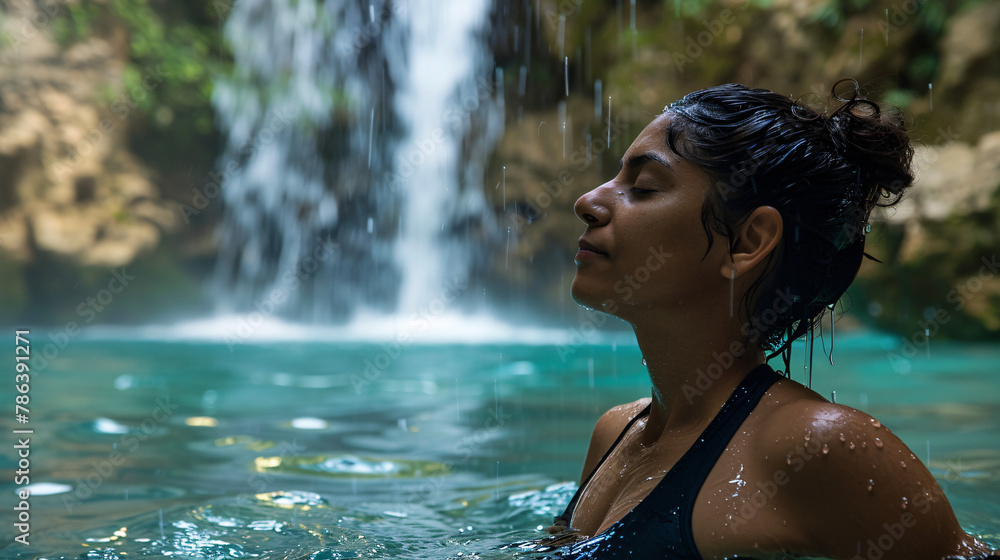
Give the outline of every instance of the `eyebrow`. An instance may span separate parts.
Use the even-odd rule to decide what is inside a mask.
[[[669,162],[657,154],[653,153],[645,153],[631,157],[627,161],[623,158],[620,162],[620,170],[626,166],[635,170],[650,161],[654,161],[672,171],[673,169]]]

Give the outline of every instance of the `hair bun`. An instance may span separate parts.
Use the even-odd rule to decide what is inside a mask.
[[[877,103],[861,97],[858,82],[850,77],[836,82],[830,92],[831,97],[844,103],[824,119],[828,133],[837,152],[856,168],[857,184],[863,204],[864,221],[875,206],[889,206],[896,203],[902,197],[904,190],[912,184],[911,162],[913,154],[900,114],[895,112],[883,112]],[[853,84],[853,90],[847,95],[837,93],[844,83]]]

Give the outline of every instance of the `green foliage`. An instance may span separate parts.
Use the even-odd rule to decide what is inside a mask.
[[[883,102],[891,106],[894,106],[904,110],[908,107],[917,96],[912,90],[906,90],[895,89],[884,93]]]
[[[125,103],[151,117],[153,124],[162,128],[170,126],[176,113],[184,114],[199,134],[208,134],[212,131],[213,117],[210,104],[212,77],[227,71],[229,57],[220,38],[220,19],[229,11],[201,2],[157,2],[153,0],[112,0],[102,4],[85,2],[66,5],[65,15],[52,23],[55,37],[64,47],[109,28],[124,28],[128,34],[129,60],[123,72],[124,97],[114,94],[114,85],[108,89],[109,102]]]
[[[0,276],[3,288],[0,292],[0,321],[10,321],[20,315],[26,307],[28,289],[21,264],[16,261],[13,256],[8,254],[4,249],[0,248]]]

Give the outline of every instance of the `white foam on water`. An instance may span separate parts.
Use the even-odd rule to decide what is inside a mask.
[[[593,329],[542,327],[505,322],[491,315],[467,315],[452,313],[437,316],[412,314],[408,317],[381,315],[359,315],[350,323],[338,326],[295,323],[273,318],[262,318],[254,313],[242,315],[229,315],[186,321],[172,324],[122,327],[93,325],[81,334],[81,338],[107,340],[150,340],[198,343],[252,344],[289,341],[308,342],[335,342],[421,344],[505,344],[550,345],[635,344],[634,337],[629,333],[618,331],[598,331]]]

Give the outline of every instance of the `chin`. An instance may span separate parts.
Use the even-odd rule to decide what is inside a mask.
[[[574,301],[583,307],[617,316],[616,312],[621,309],[622,304],[616,294],[611,293],[607,290],[598,288],[592,285],[588,286],[586,281],[578,276],[574,278],[571,288],[571,295]]]

